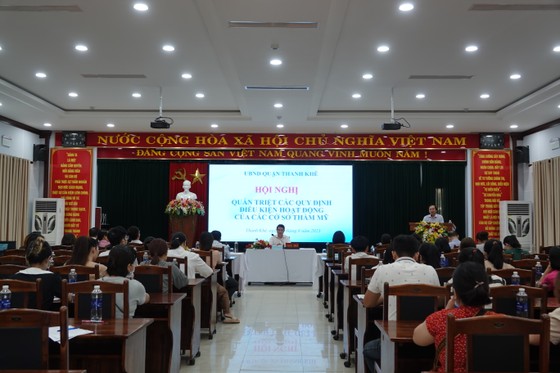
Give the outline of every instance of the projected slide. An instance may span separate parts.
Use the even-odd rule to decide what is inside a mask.
[[[278,224],[284,224],[292,242],[330,242],[335,231],[340,229],[349,240],[352,236],[353,215],[352,206],[352,166],[304,165],[253,165],[235,164],[221,165],[209,164],[209,190],[208,213],[209,229],[222,231],[222,241],[253,241],[257,239],[268,240]]]

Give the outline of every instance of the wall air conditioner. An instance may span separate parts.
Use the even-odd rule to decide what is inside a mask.
[[[39,198],[34,200],[33,209],[32,231],[39,231],[50,245],[59,245],[62,239],[64,232],[64,216],[65,200],[61,198]]]
[[[499,201],[500,223],[500,238],[502,241],[504,237],[510,235],[515,235],[520,243],[522,248],[532,251],[533,245],[533,233],[532,210],[532,203],[523,201]]]

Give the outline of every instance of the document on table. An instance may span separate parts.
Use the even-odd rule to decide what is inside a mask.
[[[68,326],[68,338],[71,339],[78,336],[93,333],[93,331],[84,329],[81,329],[77,327],[72,326]],[[60,344],[60,327],[56,326],[54,327],[49,327],[49,338],[55,342],[59,342]]]

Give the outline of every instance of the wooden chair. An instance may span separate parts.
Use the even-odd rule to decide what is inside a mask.
[[[548,315],[541,316],[541,320],[534,320],[516,317],[496,315],[457,319],[451,313],[447,317],[446,352],[446,372],[454,372],[455,337],[461,334],[466,335],[467,347],[466,372],[530,372],[529,345],[529,334],[540,334],[539,363],[539,373],[549,372],[549,358],[550,320]]]
[[[341,264],[343,272],[343,273],[347,273],[345,264],[346,262],[346,258],[353,254],[353,252],[349,251],[342,251],[340,254],[341,260]]]
[[[91,280],[72,283],[68,283],[67,280],[62,280],[62,295],[61,299],[64,306],[68,306],[68,293],[74,294],[74,318],[80,320],[86,320],[90,319],[91,292],[93,291],[95,285],[99,285],[100,289],[103,293],[103,297],[102,314],[104,319],[114,319],[116,314],[116,300],[117,294],[122,294],[123,313],[125,320],[129,316],[129,291],[128,282],[126,279],[123,284],[119,284],[97,280]]]
[[[369,283],[371,279],[377,268],[368,268],[362,267],[361,270],[361,280],[362,278],[361,285],[361,294],[365,294],[366,291]]]
[[[73,250],[73,246],[71,245],[51,245],[51,250],[52,248],[53,252],[59,250],[67,250],[71,251]]]
[[[532,253],[528,254],[524,254],[522,255],[522,259],[535,259],[536,255],[538,257],[542,265],[542,261],[549,261],[549,254],[539,253],[540,254],[535,253]]]
[[[13,249],[5,250],[3,255],[12,255],[21,256],[25,256],[26,252],[26,249],[19,248],[17,249]]]
[[[55,255],[53,258],[54,267],[55,266],[63,266],[71,259],[71,255]]]
[[[134,248],[136,250],[142,250],[142,252],[145,248],[145,245],[142,243],[128,243],[127,246]]]
[[[389,303],[391,296],[395,296],[396,300],[396,320],[414,320],[423,321],[429,315],[439,309],[440,304],[446,304],[451,295],[449,287],[436,286],[424,284],[408,284],[391,286],[386,282],[384,285],[383,302],[383,319],[388,321],[389,311]]]
[[[3,355],[10,357],[2,360],[2,369],[25,370],[44,370],[49,369],[49,327],[60,327],[60,351],[59,368],[65,370],[69,369],[68,328],[68,315],[66,307],[61,307],[58,312],[17,308],[0,311],[0,349]]]
[[[55,257],[61,255],[68,256],[72,256],[73,252],[73,250],[71,249],[58,249],[54,250],[53,248],[53,255],[54,253]]]
[[[225,254],[224,247],[212,247],[212,250],[215,250],[220,252],[221,254],[222,262],[225,262],[226,258],[225,259]]]
[[[520,277],[520,285],[534,286],[535,283],[534,278],[534,272],[531,270],[515,268],[511,269],[507,269],[493,270],[487,269],[488,275],[496,275],[506,280],[507,285],[511,285],[511,277],[514,271],[517,272]]]
[[[211,268],[214,268],[213,258],[212,251],[197,250],[193,250],[193,252],[197,253]]]
[[[362,279],[361,275],[362,273],[362,268],[370,267],[370,268],[378,265],[380,260],[377,258],[370,257],[372,258],[349,258],[349,266],[348,277],[350,280],[354,280],[361,281]]]
[[[106,256],[98,256],[96,260],[97,263],[102,264],[106,266],[108,263],[109,257],[108,255]]]
[[[513,254],[503,254],[503,259],[505,263],[511,264],[513,260]]]
[[[172,262],[172,264],[175,260],[177,265],[184,273],[188,278],[188,259],[187,257],[181,258],[171,257],[167,257],[167,262]]]
[[[26,281],[11,279],[6,279],[0,280],[0,290],[3,285],[8,285],[11,292],[12,292],[11,301],[11,308],[27,308],[42,309],[42,293],[41,288],[42,282],[42,278],[37,278],[36,281]]]
[[[446,267],[442,268],[437,268],[436,270],[440,283],[442,286],[452,278],[454,272],[456,267]]]
[[[70,265],[56,266],[50,268],[51,271],[60,275],[62,279],[67,279],[71,269],[75,269],[76,273],[77,273],[78,281],[85,281],[93,279],[99,279],[99,265],[97,264],[93,267],[89,267],[81,265],[68,264]]]
[[[1,265],[0,266],[0,279],[5,278],[9,278],[16,273],[24,269],[29,268],[26,266],[11,264],[3,264]]]
[[[164,293],[164,277],[167,277],[167,292],[172,294],[173,290],[172,267],[164,267],[157,265],[149,265],[144,265],[136,266],[134,272],[134,278],[143,284],[147,293]]]
[[[447,262],[449,267],[457,267],[459,263],[458,260],[459,251],[452,251],[452,252],[446,253],[444,253],[445,258],[446,256]]]
[[[549,262],[548,260],[544,261],[539,259],[523,259],[519,260],[515,260],[511,263],[514,267],[524,269],[532,270],[535,266],[537,262],[540,262],[542,266],[543,270],[547,268]]]
[[[26,258],[24,256],[14,255],[3,255],[5,256],[0,256],[0,265],[5,264],[10,264],[19,265],[27,267],[28,265]]]
[[[550,246],[540,246],[539,251],[539,253],[543,253],[548,255],[551,248],[559,245],[552,245]]]
[[[512,316],[516,316],[516,296],[520,288],[524,288],[527,294],[529,303],[529,318],[534,318],[537,316],[547,313],[547,291],[545,288],[514,285],[510,285],[506,286],[490,287],[490,295],[492,299],[492,307],[495,312]],[[540,313],[536,314],[537,304],[540,309]]]
[[[385,252],[390,245],[391,244],[383,244],[381,245],[375,246],[372,251],[373,254],[379,258],[382,258]]]
[[[341,253],[349,250],[349,245],[345,243],[343,244],[329,244],[327,247],[327,258],[332,259],[337,263],[340,264],[342,260],[342,256]]]

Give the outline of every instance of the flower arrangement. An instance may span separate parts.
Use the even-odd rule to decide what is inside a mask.
[[[248,248],[257,249],[261,249],[270,248],[271,246],[268,241],[262,240],[257,240],[253,243],[248,245],[251,246]]]
[[[200,202],[196,200],[192,199],[186,199],[176,200],[174,199],[169,202],[165,209],[165,213],[169,215],[178,216],[203,215],[205,215],[204,205]]]
[[[422,221],[417,224],[415,229],[415,233],[422,237],[424,242],[434,243],[437,238],[441,237],[445,237],[449,234],[446,229],[442,224],[435,222],[431,223]]]

